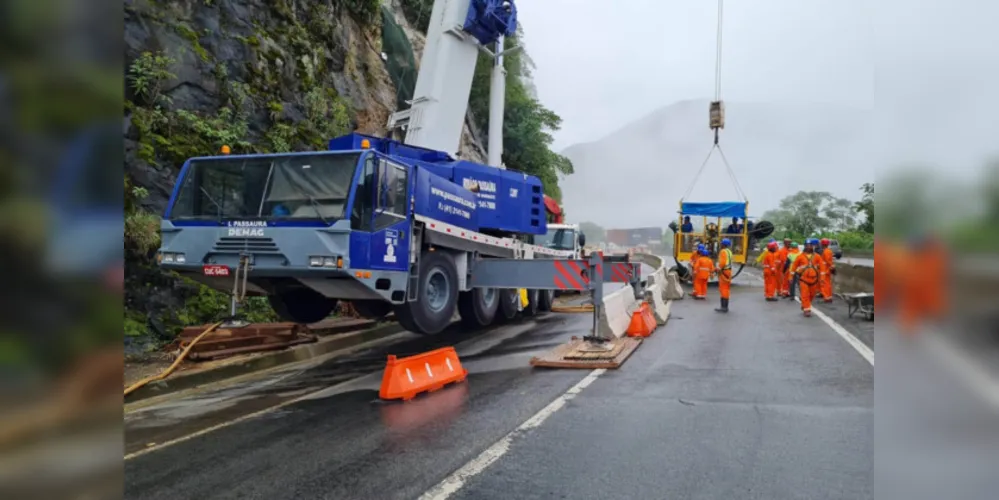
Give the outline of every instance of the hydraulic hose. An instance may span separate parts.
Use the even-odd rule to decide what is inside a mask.
[[[219,327],[224,322],[220,321],[213,324],[193,339],[169,367],[158,375],[146,378],[135,383],[124,390],[124,397],[138,389],[152,382],[164,379],[172,373],[186,357],[196,343]]]

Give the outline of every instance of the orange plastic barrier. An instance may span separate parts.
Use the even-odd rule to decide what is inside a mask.
[[[399,358],[389,354],[379,393],[380,399],[391,400],[399,399],[406,400],[412,399],[419,393],[436,391],[451,383],[465,381],[468,372],[463,368],[453,347],[447,347],[404,358]]]
[[[648,303],[643,302],[637,310],[633,312],[632,318],[626,333],[630,337],[647,337],[651,335],[655,329],[657,325],[653,312]]]

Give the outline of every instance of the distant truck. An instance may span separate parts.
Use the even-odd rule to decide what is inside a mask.
[[[535,244],[549,249],[572,252],[572,259],[580,259],[584,257],[583,253],[583,248],[586,243],[585,235],[580,230],[578,224],[550,223],[547,226],[547,232],[544,236],[535,236]]]

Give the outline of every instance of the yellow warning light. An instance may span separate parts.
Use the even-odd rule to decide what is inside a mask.
[[[342,257],[338,257],[337,262],[337,268],[343,269],[343,261]]]
[[[364,274],[364,278],[371,278],[372,274],[370,271],[365,271]]]
[[[361,144],[361,148],[363,149],[367,149],[371,147],[370,141],[367,139],[362,139]]]
[[[225,155],[227,155],[231,153],[231,149],[230,146],[226,145],[223,145],[221,148],[221,153]]]

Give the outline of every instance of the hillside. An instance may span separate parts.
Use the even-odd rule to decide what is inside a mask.
[[[561,153],[572,161],[576,173],[561,181],[564,205],[571,220],[592,221],[607,227],[665,226],[676,211],[678,202],[687,190],[711,147],[713,138],[707,126],[708,101],[683,101],[656,110],[598,140],[568,147]],[[768,209],[776,207],[779,199],[799,190],[827,190],[838,196],[858,199],[860,184],[873,180],[875,162],[869,153],[868,112],[836,107],[780,105],[735,102],[726,104],[727,125],[721,136],[722,149],[750,203],[750,214],[758,216]],[[717,151],[712,157],[688,199],[695,201],[734,200],[737,196]]]

